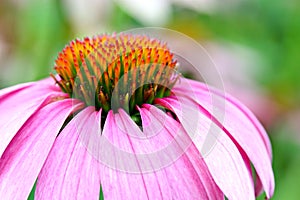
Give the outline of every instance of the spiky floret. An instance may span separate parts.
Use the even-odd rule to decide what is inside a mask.
[[[52,76],[63,91],[67,93],[74,98],[80,99],[88,105],[94,105],[98,111],[101,108],[105,113],[112,109],[116,111],[120,108],[124,108],[128,113],[132,113],[136,105],[140,105],[143,103],[152,103],[154,99],[169,95],[170,90],[175,83],[178,77],[175,72],[176,63],[171,52],[166,45],[155,39],[144,36],[124,34],[118,35],[101,35],[91,38],[85,38],[82,40],[76,40],[69,43],[58,56],[54,68],[58,74],[59,78]]]

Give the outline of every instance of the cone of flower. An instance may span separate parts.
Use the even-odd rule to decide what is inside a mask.
[[[274,179],[271,165],[272,155],[270,141],[264,129],[252,113],[242,104],[231,96],[205,84],[184,78],[177,71],[178,65],[173,54],[164,43],[146,36],[126,34],[103,35],[72,41],[59,54],[54,67],[56,73],[49,78],[35,82],[25,83],[0,90],[0,128],[1,132],[0,149],[0,199],[26,199],[35,185],[34,199],[219,199],[253,199],[264,191],[267,199],[273,195],[274,187]]]

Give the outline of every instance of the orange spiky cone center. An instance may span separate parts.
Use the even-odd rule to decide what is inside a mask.
[[[53,75],[52,76],[63,91],[67,93],[74,98],[80,99],[88,105],[94,105],[98,111],[101,109],[106,112],[112,109],[116,111],[120,108],[124,108],[129,114],[134,110],[136,105],[140,105],[144,103],[152,103],[155,98],[160,98],[169,95],[170,90],[175,83],[178,77],[175,72],[176,63],[171,52],[166,45],[157,40],[144,36],[126,35],[102,35],[92,38],[86,38],[83,40],[76,40],[67,45],[59,55],[55,63],[55,69],[59,76],[58,78]]]

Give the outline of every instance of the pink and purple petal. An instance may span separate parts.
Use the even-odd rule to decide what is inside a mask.
[[[0,101],[0,111],[1,109],[0,118],[1,141],[0,144],[0,156],[2,155],[5,149],[8,145],[17,132],[22,126],[33,114],[46,105],[58,99],[62,99],[67,98],[67,95],[61,92],[58,92],[56,87],[50,85],[42,84],[40,85],[31,85],[20,90],[10,93],[3,97]]]
[[[249,110],[237,100],[227,94],[222,94],[222,92],[212,88],[208,88],[208,86],[198,82],[185,80],[189,86],[183,84],[174,88],[174,92],[178,95],[182,95],[188,99],[187,103],[198,107],[211,115],[219,126],[223,126],[224,130],[231,138],[237,142],[250,159],[254,166],[259,178],[258,182],[262,184],[268,198],[274,193],[274,178],[271,163],[271,155],[272,155],[270,142],[265,131],[259,122]],[[224,111],[225,115],[224,120],[214,113],[214,109],[223,109],[217,104],[213,104],[213,98],[224,102]],[[187,96],[186,94],[193,91],[195,98],[189,98],[193,95]],[[258,185],[256,193],[259,194],[260,187]]]
[[[7,96],[28,88],[34,85],[34,83],[32,82],[28,83],[26,83],[20,84],[6,88],[0,90],[0,102]]]
[[[222,129],[212,122],[210,117],[205,114],[194,105],[182,99],[180,101],[170,98],[166,98],[162,99],[158,99],[156,102],[173,111],[177,116],[180,122],[184,127],[201,153],[206,164],[214,180],[224,194],[230,199],[255,199],[254,187],[251,173],[237,147]],[[189,113],[189,115],[183,115],[183,109],[185,113]]]
[[[0,196],[4,199],[26,199],[30,192],[43,165],[50,151],[55,139],[61,128],[66,118],[81,105],[76,101],[68,99],[49,104],[31,116],[18,132],[10,143],[1,157],[0,168],[1,173],[0,176]]]
[[[162,148],[168,147],[168,143],[173,142],[173,136],[164,127],[160,127],[146,129],[142,132],[124,111],[120,110],[118,114],[109,113],[106,123],[104,127],[103,136],[107,138],[113,147],[110,155],[113,159],[109,162],[110,166],[104,166],[102,170],[102,178],[104,198],[111,199],[129,199],[136,198],[141,199],[145,198],[152,199],[207,199],[211,194],[211,197],[222,196],[222,194],[215,184],[215,195],[211,190],[209,195],[207,189],[203,184],[208,182],[213,184],[212,179],[203,181],[208,175],[199,177],[200,171],[194,168],[196,164],[185,155],[179,156],[174,160],[166,157],[176,153],[169,150],[163,155],[157,154],[160,146]],[[146,119],[157,121],[157,118],[150,114],[146,109],[142,108],[141,110],[143,121],[143,125],[150,123],[157,124],[156,122],[146,121]],[[182,151],[179,145],[175,145],[175,149],[170,149],[176,151]],[[157,134],[153,135],[153,131],[158,131],[161,130]],[[204,164],[200,162],[198,167]],[[162,159],[167,159],[167,163]]]
[[[15,93],[25,89],[29,88],[33,86],[42,85],[49,85],[54,86],[55,83],[53,79],[51,78],[45,78],[47,79],[40,80],[40,81],[24,83],[16,85],[6,88],[0,90],[0,103],[1,105],[1,101],[8,95],[13,95]],[[58,88],[59,87],[56,87],[56,91],[59,91]]]
[[[99,199],[100,187],[100,178],[98,161],[88,151],[88,143],[99,142],[93,139],[93,134],[96,134],[100,136],[101,132],[100,125],[97,113],[93,107],[87,107],[73,118],[61,132],[57,138],[45,163],[38,177],[37,185],[35,195],[35,199]]]
[[[237,110],[246,122],[251,123],[251,125],[261,137],[267,149],[270,159],[272,156],[272,149],[270,141],[267,133],[261,124],[250,110],[244,105],[239,101],[227,93],[225,93],[219,90],[209,86],[203,83],[192,80],[186,79],[182,82],[183,85],[179,84],[174,87],[173,90],[177,93],[183,92],[184,93],[191,92],[190,94],[194,95],[198,98],[194,99],[197,100],[202,103],[207,103],[207,101],[202,102],[202,98],[207,99],[205,100],[210,99],[210,104],[213,98],[217,97],[221,98],[226,99],[226,103],[234,108],[234,110]],[[215,106],[217,105],[213,105],[211,106]]]
[[[152,120],[151,125],[156,124],[160,124],[163,128],[163,135],[167,134],[177,143],[183,154],[179,158],[173,161],[175,164],[181,161],[185,166],[178,168],[180,169],[188,167],[189,171],[190,170],[194,169],[197,173],[196,177],[198,177],[200,181],[196,186],[200,189],[200,193],[197,189],[189,193],[193,196],[202,199],[222,199],[225,197],[214,181],[205,162],[201,156],[199,151],[193,143],[191,139],[185,131],[181,124],[166,114],[156,107],[151,105],[146,104],[141,110],[141,114],[142,118],[147,118]],[[182,181],[178,180],[178,182],[173,183],[183,188],[186,187],[179,184]],[[176,173],[181,173],[179,169],[179,171],[174,171],[174,176],[176,176]],[[186,179],[185,175],[189,173],[183,173],[183,179]],[[177,152],[174,148],[174,153],[178,153],[178,149]],[[173,163],[168,167],[171,168]],[[142,117],[146,115],[148,117]],[[169,182],[171,185],[173,182]],[[174,188],[173,186],[170,188]]]
[[[104,198],[105,199],[149,199],[149,195],[145,184],[145,177],[141,174],[137,174],[131,173],[131,168],[138,169],[139,165],[136,159],[134,154],[132,154],[132,147],[129,140],[127,135],[120,130],[119,126],[116,121],[116,115],[120,114],[114,114],[111,110],[107,116],[102,135],[107,142],[103,146],[107,155],[105,158],[104,155],[101,159],[103,163],[101,170],[101,181],[103,190]],[[156,190],[156,195],[160,194],[159,185],[155,184],[154,186]],[[129,154],[126,157],[126,152]]]

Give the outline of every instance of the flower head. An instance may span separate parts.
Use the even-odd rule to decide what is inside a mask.
[[[143,36],[123,35],[117,36],[104,35],[92,38],[86,38],[82,41],[79,40],[73,41],[65,48],[56,61],[55,70],[60,77],[60,81],[53,77],[63,91],[67,93],[72,97],[80,99],[88,105],[96,106],[96,110],[102,109],[108,112],[111,108],[111,104],[113,92],[119,101],[114,103],[122,103],[113,109],[124,108],[124,103],[130,103],[130,110],[133,110],[135,105],[140,105],[143,103],[152,103],[155,97],[163,97],[167,94],[169,89],[176,81],[170,78],[177,62],[173,58],[173,54],[167,49],[166,44],[162,44],[157,40]]]
[[[18,85],[0,91],[0,127],[2,131],[0,146],[0,196],[9,199],[13,198],[22,199],[26,198],[36,182],[35,199],[99,199],[100,187],[105,199],[223,199],[225,195],[230,199],[253,199],[264,190],[268,199],[272,196],[274,188],[274,180],[271,164],[272,153],[270,143],[265,131],[250,111],[234,98],[202,83],[183,78],[176,72],[177,64],[175,57],[165,44],[155,39],[144,36],[125,34],[118,35],[105,35],[73,41],[59,54],[54,67],[57,73],[50,78],[35,82]],[[214,99],[224,104],[215,104]],[[225,114],[219,116],[220,109]],[[252,174],[251,163],[255,169]]]

